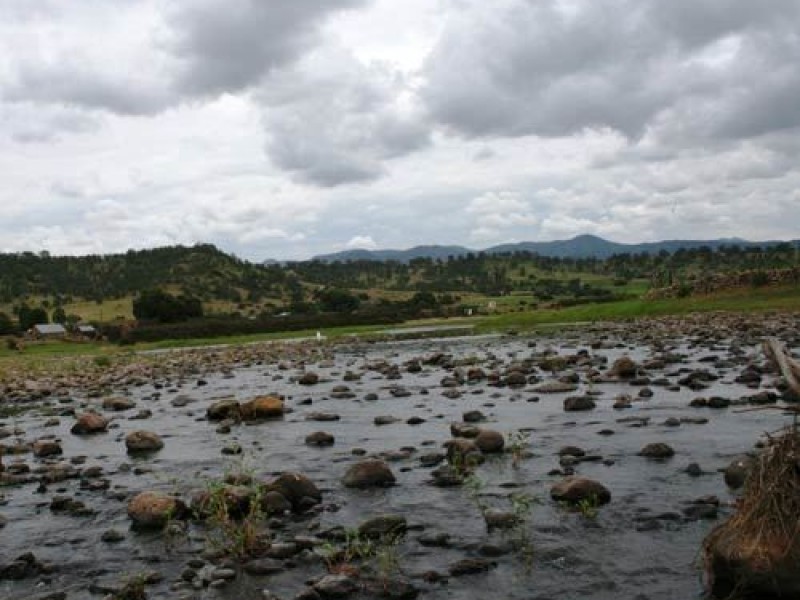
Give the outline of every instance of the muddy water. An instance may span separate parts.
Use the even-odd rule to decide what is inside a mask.
[[[603,348],[590,349],[593,335],[579,332],[541,337],[467,338],[338,346],[328,359],[304,366],[321,376],[320,384],[302,387],[292,380],[303,372],[301,365],[258,364],[236,368],[227,375],[213,374],[116,390],[136,401],[136,409],[116,414],[110,432],[85,438],[69,434],[72,418],[64,415],[56,427],[44,427],[47,417],[35,409],[3,423],[6,429],[18,428],[27,441],[54,434],[63,443],[63,461],[85,456],[81,469],[100,465],[111,484],[107,491],[87,491],[76,478],[37,489],[37,483],[0,488],[0,513],[8,522],[0,531],[0,566],[29,550],[56,571],[15,582],[0,580],[0,599],[21,600],[63,590],[71,600],[102,597],[102,587],[115,585],[126,576],[147,571],[159,571],[164,581],[147,588],[150,598],[260,598],[260,590],[268,589],[282,598],[291,598],[304,588],[304,582],[325,572],[324,565],[312,555],[299,555],[285,572],[265,578],[241,574],[225,588],[188,591],[170,590],[189,560],[197,557],[206,545],[206,532],[193,524],[183,536],[131,532],[125,508],[128,497],[144,489],[175,491],[185,495],[227,472],[243,468],[265,478],[285,470],[304,472],[323,490],[323,510],[290,520],[274,532],[278,539],[317,534],[338,525],[354,527],[367,517],[382,513],[402,513],[413,527],[397,551],[402,572],[410,578],[428,570],[444,573],[456,560],[479,556],[480,545],[507,543],[502,533],[488,532],[473,495],[463,488],[440,488],[430,485],[431,470],[420,465],[418,455],[439,450],[450,437],[450,426],[469,410],[481,410],[489,419],[480,425],[508,434],[522,429],[530,434],[530,456],[514,469],[508,456],[492,458],[477,469],[480,502],[508,510],[510,493],[526,493],[536,499],[525,536],[534,551],[531,560],[514,551],[495,558],[495,569],[434,584],[412,578],[424,598],[615,599],[683,599],[703,596],[697,553],[704,535],[718,520],[685,520],[681,512],[692,499],[711,494],[720,497],[722,519],[734,497],[718,472],[736,456],[751,450],[761,435],[787,423],[787,417],[777,410],[741,412],[735,407],[719,410],[687,407],[692,397],[720,395],[734,400],[756,391],[734,382],[746,363],[762,361],[754,345],[734,345],[726,337],[706,342],[676,337],[668,350],[684,359],[649,374],[652,378],[665,377],[673,384],[690,369],[708,369],[721,377],[702,392],[651,385],[655,395],[624,410],[613,410],[613,398],[622,392],[635,396],[640,388],[623,382],[589,384],[583,369],[579,391],[571,394],[537,394],[532,384],[520,389],[488,386],[486,382],[460,385],[461,398],[444,398],[441,380],[449,371],[427,364],[420,373],[406,373],[404,362],[444,352],[455,362],[469,360],[489,370],[551,350],[567,355],[583,349],[608,365],[624,353],[639,361],[652,357],[655,351],[624,332],[605,336]],[[613,500],[592,519],[564,509],[549,499],[549,488],[561,476],[548,474],[559,467],[558,448],[575,445],[605,460],[577,464],[576,474],[598,480],[611,490]],[[214,399],[233,396],[243,400],[265,393],[283,394],[291,411],[283,420],[234,427],[230,434],[219,434],[205,418],[205,409]],[[351,452],[356,447],[373,456],[407,447],[415,448],[409,458],[390,461],[398,485],[388,489],[362,491],[345,489],[339,481],[349,465],[359,459]],[[149,458],[132,459],[125,453],[124,435],[136,429],[150,429],[164,437],[165,448]],[[52,513],[49,501],[60,494],[85,502],[95,515],[78,517]],[[566,414],[563,398],[588,391],[598,393],[595,410]],[[659,463],[636,455],[649,442],[666,442],[675,449],[675,457]],[[315,449],[304,444],[305,435],[321,429],[335,435],[335,446]],[[361,374],[360,381],[346,382],[356,398],[332,399],[330,393],[348,371]],[[382,361],[399,365],[403,377],[392,381],[368,367]],[[420,535],[450,534],[448,548],[422,546]],[[74,389],[71,403],[48,402],[59,408],[97,404]],[[662,425],[669,417],[708,417],[707,424]],[[335,422],[308,421],[306,415],[318,411],[339,414]],[[102,533],[113,528],[125,534],[122,541],[112,544],[101,541]],[[705,474],[694,479],[684,472],[689,463],[698,462]],[[244,450],[240,457],[223,456],[221,449],[235,443]],[[399,418],[396,423],[376,427],[372,419],[385,414]],[[648,426],[634,427],[619,418],[648,417]],[[144,407],[154,412],[149,420],[128,419]],[[412,394],[395,398],[389,391],[400,385]],[[21,458],[35,468],[45,461],[24,454]],[[413,427],[405,422],[414,415],[426,421]],[[172,402],[183,395],[191,402],[176,408]],[[713,354],[728,363],[699,361]],[[773,376],[766,375],[761,386],[769,389]],[[535,370],[545,382],[553,375]]]

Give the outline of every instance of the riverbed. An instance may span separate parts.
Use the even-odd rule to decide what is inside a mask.
[[[597,325],[539,334],[394,341],[305,342],[303,351],[284,356],[275,349],[224,365],[201,359],[181,372],[123,380],[101,394],[64,386],[38,399],[16,416],[0,420],[6,474],[14,462],[28,466],[27,480],[6,482],[0,489],[0,568],[29,551],[42,568],[14,580],[0,580],[0,597],[10,600],[37,598],[99,599],[126,581],[148,572],[148,598],[265,598],[264,590],[283,600],[309,592],[308,582],[327,574],[324,552],[332,530],[354,528],[370,517],[387,514],[404,516],[409,530],[393,547],[390,578],[406,582],[420,598],[600,599],[668,600],[704,597],[701,540],[730,512],[738,492],[726,485],[721,470],[792,419],[779,409],[785,399],[778,375],[766,365],[759,343],[768,336],[779,336],[797,352],[797,316],[770,315],[750,318],[713,317],[619,325]],[[304,474],[321,489],[322,503],[307,511],[269,521],[274,543],[300,541],[307,548],[283,560],[270,575],[247,575],[234,562],[209,555],[208,525],[191,521],[166,533],[133,531],[126,507],[131,497],[144,490],[159,490],[190,500],[192,493],[237,471],[267,482],[285,470]],[[433,465],[419,457],[439,453],[467,412],[475,427],[497,431],[506,438],[506,452],[488,455],[471,473],[468,485],[434,486]],[[206,418],[209,405],[229,397],[243,402],[267,394],[284,398],[283,418],[233,425],[226,434]],[[595,480],[610,490],[611,502],[602,506],[570,507],[550,499],[551,486],[571,474]],[[384,460],[396,478],[394,486],[363,489],[346,488],[341,480],[350,466],[370,456]],[[112,418],[108,432],[87,436],[72,435],[73,415],[92,407]],[[165,445],[160,451],[132,458],[126,451],[124,436],[141,428],[159,434]],[[510,530],[487,528],[486,509],[516,512],[523,525]],[[230,567],[235,574],[209,587],[190,577],[206,565]],[[24,451],[27,444],[42,438],[58,442],[63,454],[40,458]],[[653,459],[638,454],[646,445],[659,442],[675,450],[671,458]],[[628,357],[638,366],[632,378],[608,375],[619,358]],[[465,559],[478,559],[485,568],[473,574],[452,574],[452,565]],[[566,397],[591,397],[595,406],[588,411],[564,411]],[[306,436],[319,430],[334,436],[333,446],[308,446]],[[109,394],[132,401],[132,407],[114,412],[101,407]],[[44,480],[44,468],[69,464],[69,474],[61,481]],[[84,503],[85,511],[53,510],[55,497]],[[564,460],[558,451],[570,445],[585,452],[582,460]],[[350,597],[378,597],[392,590],[355,588]],[[689,406],[700,397],[725,399],[725,407]],[[542,385],[559,382],[574,386],[571,391],[550,392]],[[523,373],[524,384],[508,385],[508,374]],[[307,372],[318,376],[311,386],[299,383]],[[692,510],[698,501],[709,510]]]

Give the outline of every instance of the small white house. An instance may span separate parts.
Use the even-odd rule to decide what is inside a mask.
[[[81,336],[88,338],[95,338],[97,335],[97,331],[95,327],[91,325],[77,325],[76,332]]]
[[[34,337],[41,339],[60,339],[66,337],[67,332],[63,325],[56,323],[50,324],[37,324],[33,326],[32,331]]]

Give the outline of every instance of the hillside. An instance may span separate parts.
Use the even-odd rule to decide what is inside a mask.
[[[787,242],[775,241],[756,242],[732,238],[705,240],[670,240],[633,244],[613,242],[594,235],[580,235],[570,239],[541,242],[523,242],[498,245],[479,250],[456,246],[418,246],[405,250],[352,250],[317,256],[316,260],[327,262],[361,260],[408,262],[418,258],[442,258],[463,256],[470,253],[500,254],[520,252],[527,252],[549,257],[566,258],[592,258],[605,259],[617,254],[638,254],[642,253],[655,254],[664,251],[672,253],[680,249],[690,250],[706,247],[713,250],[725,246],[737,246],[742,248],[769,247]],[[799,243],[795,240],[787,243]]]
[[[254,265],[227,254],[211,245],[198,245],[191,247],[176,246],[128,252],[116,255],[52,256],[46,253],[35,254],[30,252],[11,254],[0,254],[0,303],[8,304],[32,297],[53,298],[53,304],[68,303],[78,299],[99,301],[129,296],[150,288],[164,288],[196,297],[206,301],[221,300],[239,301],[243,296],[253,300],[269,297],[281,298],[286,278],[285,270]]]
[[[494,252],[455,254],[457,247],[420,247],[419,252],[447,251],[445,258],[418,257],[408,260],[356,260],[327,262],[319,260],[264,265],[247,262],[207,244],[190,247],[175,246],[103,256],[56,257],[43,253],[0,254],[0,313],[17,316],[23,308],[42,308],[51,318],[69,316],[99,322],[133,318],[133,301],[145,290],[157,289],[201,301],[204,315],[248,318],[341,312],[388,315],[446,308],[454,316],[492,303],[499,310],[528,310],[535,307],[608,302],[629,298],[683,296],[710,290],[703,283],[715,281],[713,290],[744,285],[766,285],[788,277],[788,283],[795,282],[799,256],[794,246],[787,243],[759,247],[695,242],[688,243],[678,241],[626,247],[639,250],[602,257],[547,256],[535,250],[539,245],[497,247]],[[551,243],[551,251],[604,254],[621,246],[589,235],[567,241]]]

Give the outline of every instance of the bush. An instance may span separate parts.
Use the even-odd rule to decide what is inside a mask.
[[[149,290],[141,293],[139,297],[133,301],[133,314],[137,320],[156,321],[163,323],[173,323],[203,316],[202,303],[197,299],[182,295],[177,297],[160,290]]]
[[[10,317],[4,312],[0,312],[0,335],[4,335],[9,334],[15,332],[14,324]]]
[[[109,341],[125,344],[173,339],[211,338],[235,335],[242,335],[319,329],[344,326],[389,324],[403,322],[405,314],[392,307],[392,310],[350,314],[338,313],[316,314],[292,314],[281,317],[263,316],[259,319],[231,318],[220,317],[193,319],[189,321],[172,323],[144,322],[133,328],[117,324],[106,324],[102,329],[102,333]]]

